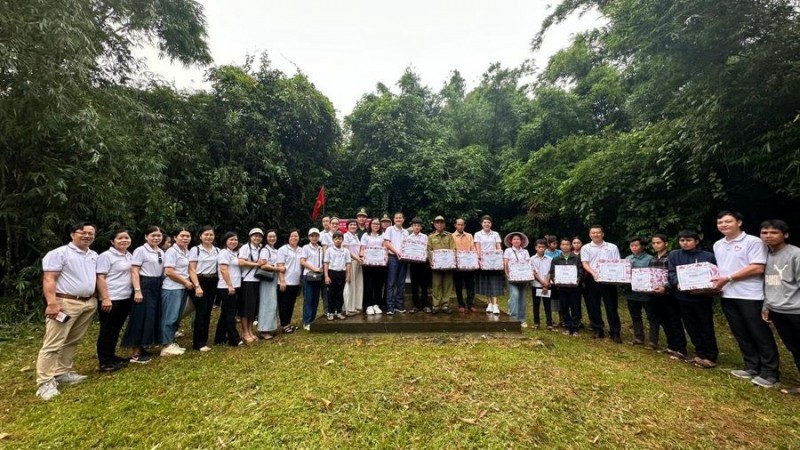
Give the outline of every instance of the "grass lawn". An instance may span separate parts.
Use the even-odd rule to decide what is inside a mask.
[[[705,370],[672,360],[660,353],[633,346],[593,341],[587,332],[576,338],[553,332],[527,330],[521,335],[312,335],[304,331],[244,348],[215,347],[209,354],[190,351],[180,357],[156,358],[149,365],[131,367],[112,374],[95,373],[94,340],[98,328],[95,324],[79,349],[75,369],[91,376],[84,384],[64,387],[61,395],[46,403],[34,397],[35,358],[43,336],[41,327],[28,326],[2,330],[5,337],[16,336],[0,344],[0,447],[13,448],[346,448],[738,448],[800,448],[800,399],[757,387],[727,374],[742,362],[724,319],[717,318],[717,333],[722,353],[718,369]],[[783,385],[797,385],[800,379],[789,355],[782,351]],[[622,306],[623,340],[631,337],[627,312]],[[189,347],[186,337],[178,342]]]

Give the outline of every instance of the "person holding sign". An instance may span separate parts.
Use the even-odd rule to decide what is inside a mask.
[[[652,311],[663,328],[666,336],[667,342],[666,353],[685,359],[687,354],[686,343],[686,338],[683,325],[680,318],[680,310],[668,278],[665,285],[657,288],[651,295]],[[651,237],[651,245],[655,253],[649,267],[668,270],[668,237],[662,234],[656,234]]]
[[[383,245],[383,240],[381,224],[378,218],[373,218],[370,223],[369,232],[361,237],[361,256],[364,263],[363,267],[364,293],[363,305],[365,306],[367,315],[382,314],[382,310],[379,305],[381,304],[386,276],[387,252]]]
[[[690,361],[703,368],[715,368],[719,352],[715,335],[713,316],[713,292],[705,291],[681,291],[676,268],[683,265],[705,262],[715,264],[716,260],[713,254],[698,248],[700,239],[698,234],[692,231],[682,231],[678,233],[680,249],[668,253],[668,275],[671,285],[676,288],[675,297],[679,304],[680,313],[683,324],[695,348],[696,357]],[[680,359],[683,355],[672,353]]]
[[[563,334],[577,336],[580,323],[581,295],[579,282],[583,277],[583,268],[579,256],[574,253],[571,238],[562,238],[560,242],[561,254],[552,260],[550,275],[554,289],[558,291],[560,304],[560,314],[566,329]]]
[[[410,262],[409,267],[413,307],[409,312],[414,313],[423,310],[428,313],[432,312],[428,300],[428,287],[431,277],[431,272],[428,264],[423,264],[427,261],[428,245],[428,235],[421,233],[422,225],[422,220],[418,217],[414,217],[411,222],[411,232],[405,239],[403,243],[403,255],[401,258]]]
[[[383,234],[384,245],[389,254],[388,259],[386,289],[387,315],[392,315],[396,313],[405,313],[404,302],[404,293],[407,264],[401,260],[402,256],[402,248],[403,242],[409,234],[403,227],[404,221],[404,216],[402,212],[397,212],[394,216],[394,225],[386,229]]]
[[[531,260],[531,264],[533,271],[534,279],[531,283],[533,300],[534,316],[534,325],[535,329],[540,329],[540,305],[544,302],[545,317],[548,330],[554,330],[552,316],[550,282],[550,273],[552,260],[544,253],[548,247],[546,239],[538,239],[535,244],[536,253]]]
[[[788,224],[782,220],[769,220],[762,223],[760,233],[761,239],[769,248],[765,273],[765,283],[764,287],[765,299],[762,311],[762,317],[765,322],[774,324],[775,328],[784,344],[793,356],[796,365],[800,370],[800,248],[787,243],[789,228]],[[788,389],[782,389],[781,392],[794,395],[800,395],[800,386]]]
[[[733,211],[723,211],[717,215],[717,228],[724,236],[714,244],[714,254],[717,261],[721,277],[715,281],[715,289],[722,291],[721,305],[732,332],[738,344],[744,360],[744,369],[735,370],[730,373],[737,378],[750,379],[756,385],[767,388],[773,387],[779,380],[779,356],[777,346],[769,325],[760,319],[764,301],[763,278],[767,256],[767,248],[760,239],[746,233],[741,229],[743,218],[740,213]]]
[[[499,271],[481,270],[478,276],[476,287],[476,293],[487,296],[487,304],[486,313],[499,315],[500,311],[496,297],[503,294],[503,273]],[[482,257],[482,252],[487,251],[501,251],[501,239],[498,233],[492,230],[492,218],[488,215],[484,215],[481,219],[482,229],[477,233],[473,237],[475,249],[478,253],[479,261]]]
[[[601,304],[605,307],[606,317],[609,323],[609,332],[613,341],[621,344],[621,325],[618,310],[618,294],[616,285],[598,283],[599,275],[599,260],[620,260],[619,248],[615,245],[604,241],[604,231],[601,225],[592,225],[589,230],[590,242],[581,248],[581,260],[587,276],[585,281],[586,285],[588,313],[595,338],[603,339],[605,335]]]
[[[629,343],[632,345],[644,345],[643,309],[647,317],[649,328],[649,336],[648,345],[652,348],[657,348],[659,336],[659,324],[654,315],[652,309],[649,294],[641,292],[632,291],[628,294],[627,301],[628,309],[632,322],[634,333],[634,339]],[[652,259],[651,255],[644,251],[643,239],[637,236],[629,239],[629,247],[632,253],[624,259],[630,262],[632,268],[648,268]]]
[[[463,313],[467,311],[474,312],[479,312],[474,305],[475,288],[474,279],[474,274],[472,271],[458,270],[453,273],[453,279],[459,308],[459,312]],[[464,231],[465,229],[465,220],[462,218],[457,218],[455,224],[455,232],[452,234],[457,252],[470,252],[474,251],[474,243],[472,235]],[[466,291],[466,302],[463,294],[464,288]]]
[[[441,310],[443,313],[450,314],[449,300],[453,287],[453,281],[452,270],[438,270],[434,267],[431,284],[433,309],[434,314]],[[438,250],[448,250],[452,252],[453,260],[455,264],[455,242],[451,233],[445,231],[445,222],[444,217],[440,215],[435,217],[434,222],[435,231],[428,236],[428,250],[431,257],[431,261],[433,264],[433,251]]]
[[[523,328],[527,328],[526,313],[525,288],[526,283],[533,277],[533,270],[530,264],[530,256],[528,252],[525,248],[529,243],[527,236],[520,232],[512,232],[507,235],[504,240],[507,247],[503,257],[506,277],[508,281],[509,297],[508,303],[509,307],[509,314],[514,318],[520,321]]]

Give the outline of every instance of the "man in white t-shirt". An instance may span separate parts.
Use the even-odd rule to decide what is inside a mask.
[[[604,242],[604,231],[601,225],[592,225],[589,230],[590,242],[581,248],[581,261],[586,274],[587,307],[591,325],[594,331],[594,338],[605,338],[604,324],[602,316],[601,301],[604,306],[609,324],[609,333],[614,343],[622,343],[620,334],[621,330],[620,318],[618,312],[618,297],[617,286],[610,284],[602,284],[597,282],[600,260],[613,260],[620,259],[619,249],[615,244]]]
[[[387,314],[392,315],[395,313],[405,313],[404,300],[404,293],[407,264],[399,259],[402,257],[402,245],[404,240],[409,234],[408,230],[403,228],[404,220],[404,216],[402,212],[397,212],[394,216],[394,225],[386,229],[383,234],[384,238],[384,245],[388,252],[387,275]]]
[[[779,380],[779,359],[777,346],[770,328],[760,317],[764,302],[763,283],[763,275],[767,258],[767,246],[757,237],[749,235],[741,230],[743,218],[740,213],[733,211],[723,211],[717,215],[717,227],[724,237],[714,244],[714,253],[721,277],[716,281],[715,289],[722,291],[721,306],[744,359],[744,369],[735,370],[730,373],[739,378],[748,379],[757,385],[769,388],[777,384]]]

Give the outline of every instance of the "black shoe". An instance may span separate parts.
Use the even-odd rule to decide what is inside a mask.
[[[622,344],[622,340],[620,336],[618,335],[612,335],[611,338],[613,342],[618,344]]]
[[[593,335],[593,339],[604,339],[605,337],[605,333],[602,331],[595,331]]]
[[[109,363],[101,365],[100,366],[98,370],[101,372],[112,372],[120,370],[122,367],[121,365],[113,363]]]
[[[129,363],[129,359],[123,358],[120,357],[115,355],[112,359],[113,363],[114,363],[123,367],[127,367]]]

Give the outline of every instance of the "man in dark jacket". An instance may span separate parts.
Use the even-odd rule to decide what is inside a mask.
[[[579,257],[572,250],[571,238],[562,238],[560,242],[560,247],[561,253],[552,260],[551,269],[551,280],[554,280],[555,290],[559,293],[560,309],[560,315],[563,321],[566,329],[565,334],[577,336],[580,323],[581,302],[580,281],[583,277],[583,267]],[[560,279],[556,277],[556,266],[574,266],[576,275],[574,284],[569,283],[557,284]]]

